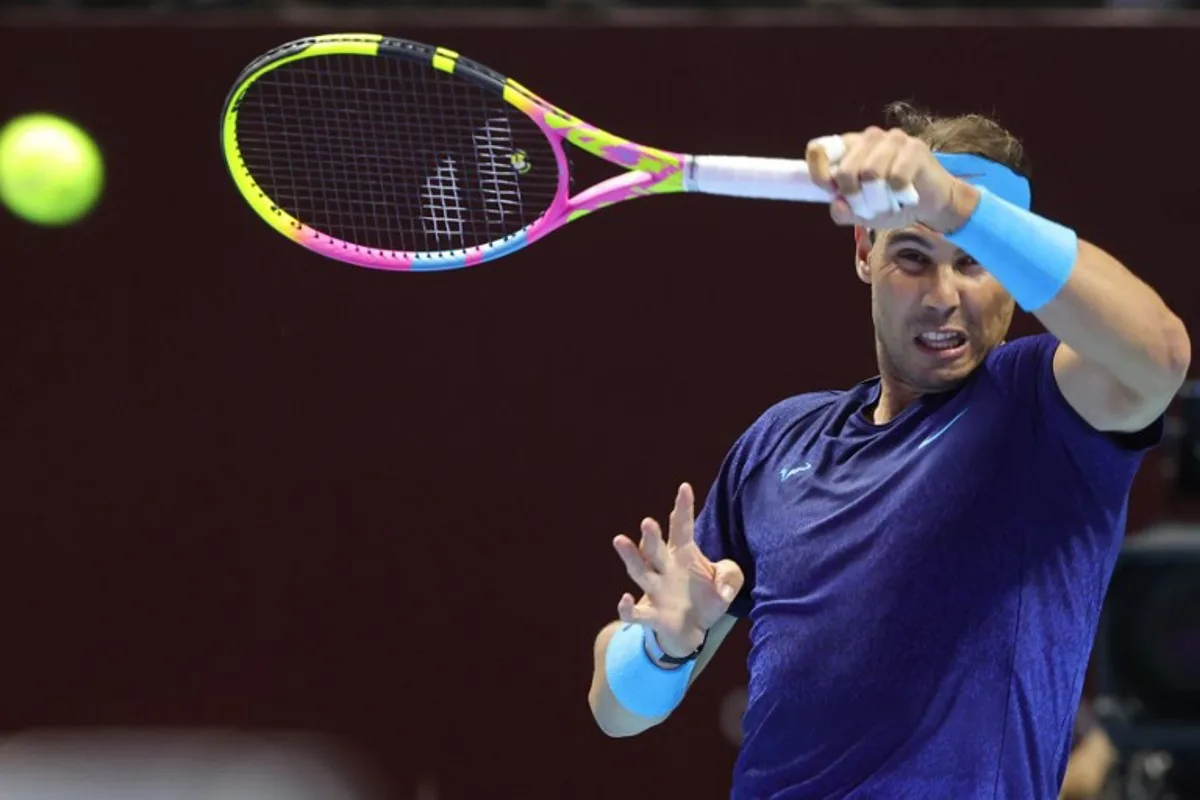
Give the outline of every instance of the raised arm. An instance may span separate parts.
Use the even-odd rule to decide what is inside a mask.
[[[1080,416],[1098,430],[1129,432],[1141,430],[1163,413],[1185,379],[1191,360],[1190,339],[1183,323],[1152,288],[1100,247],[1080,238],[1074,230],[950,174],[923,142],[902,132],[870,128],[863,132],[815,140],[809,144],[808,159],[814,179],[839,193],[830,210],[838,224],[890,228],[918,223],[940,233],[975,259],[1009,292],[1020,307],[1035,315],[1061,343],[1054,359],[1054,376],[1065,399]],[[880,186],[916,188],[920,203],[896,211],[882,206],[876,214],[869,206],[867,189]],[[830,139],[842,142],[832,155],[826,151]]]
[[[1079,240],[1077,254],[1066,281],[1054,298],[1033,312],[1061,342],[1054,359],[1054,376],[1065,399],[1091,426],[1103,431],[1134,432],[1145,428],[1164,412],[1186,378],[1191,356],[1190,340],[1184,325],[1156,292],[1110,255],[1088,241]]]
[[[690,485],[682,484],[677,493],[666,539],[657,521],[649,518],[642,521],[640,545],[623,535],[612,541],[630,576],[644,593],[639,602],[626,592],[618,603],[619,620],[606,626],[594,640],[594,669],[588,700],[598,725],[608,736],[633,736],[663,721],[677,707],[689,687],[733,627],[736,619],[726,613],[744,583],[744,573],[731,559],[712,563],[700,550],[694,539],[694,498]]]

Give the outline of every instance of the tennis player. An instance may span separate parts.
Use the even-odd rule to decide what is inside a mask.
[[[1165,409],[1186,376],[1191,346],[1185,327],[1150,286],[1072,228],[1033,213],[1022,145],[994,121],[975,115],[943,119],[895,105],[892,127],[815,140],[806,153],[812,175],[839,194],[830,209],[835,223],[854,228],[856,274],[870,287],[879,375],[848,389],[800,394],[773,405],[732,445],[695,521],[691,486],[679,487],[666,536],[653,518],[642,521],[640,543],[619,535],[613,544],[642,597],[621,596],[618,619],[598,634],[589,700],[597,723],[610,736],[632,736],[666,720],[723,640],[745,619],[750,620],[749,688],[731,796],[748,800],[863,798],[942,800],[1057,798],[1070,752],[1073,723],[1107,584],[1123,538],[1130,487],[1145,453],[1160,440]],[[1005,342],[1016,305],[1035,315],[1049,332]],[[915,204],[896,202],[906,189],[916,189]]]

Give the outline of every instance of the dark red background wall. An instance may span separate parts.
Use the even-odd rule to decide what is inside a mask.
[[[0,29],[0,117],[39,108],[70,115],[92,130],[106,150],[111,179],[102,207],[77,229],[51,233],[0,220],[0,426],[5,465],[0,593],[4,615],[0,723],[10,731],[34,725],[139,724],[309,727],[347,737],[386,771],[403,797],[421,774],[437,774],[444,798],[722,796],[735,750],[717,733],[717,703],[743,676],[744,642],[731,643],[675,720],[635,741],[607,741],[592,726],[585,702],[592,638],[628,585],[608,542],[647,514],[665,516],[679,480],[706,488],[727,446],[763,408],[790,393],[852,383],[874,373],[867,290],[852,277],[850,234],[829,224],[823,208],[698,197],[657,198],[605,211],[518,255],[475,270],[433,275],[388,275],[321,260],[273,234],[243,203],[225,174],[216,139],[222,99],[242,65],[264,49],[306,34],[364,26],[325,20],[301,27],[27,26]],[[369,29],[449,46],[504,71],[591,122],[647,143],[680,150],[798,156],[809,137],[872,124],[885,101],[908,97],[946,111],[992,111],[1026,138],[1035,162],[1035,205],[1105,246],[1154,283],[1193,327],[1199,327],[1191,125],[1179,114],[1198,39],[1194,29],[729,26],[458,29],[377,22]],[[1134,493],[1132,528],[1164,515],[1154,460]]]

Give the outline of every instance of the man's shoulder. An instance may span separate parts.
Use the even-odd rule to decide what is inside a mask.
[[[773,404],[760,414],[742,437],[746,444],[769,447],[787,432],[799,425],[809,424],[826,410],[846,397],[848,391],[838,390],[827,390],[802,393],[788,397]]]
[[[1060,341],[1050,333],[1043,332],[1024,336],[1004,342],[992,349],[985,358],[985,367],[988,371],[1015,372],[1030,370],[1036,371],[1051,361]]]
[[[790,396],[773,404],[760,414],[741,435],[727,455],[726,466],[737,485],[769,458],[773,451],[797,429],[822,419],[825,411],[845,397],[846,392],[830,390],[809,392]]]
[[[813,413],[835,404],[848,393],[844,390],[822,390],[803,393],[788,397],[773,404],[761,414],[756,424],[771,426],[782,424],[787,425],[811,416]]]

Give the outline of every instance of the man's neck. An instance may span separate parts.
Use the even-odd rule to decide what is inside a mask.
[[[877,425],[885,424],[897,416],[911,403],[918,397],[918,393],[891,380],[883,374],[880,384],[880,394],[870,413],[873,423]]]

